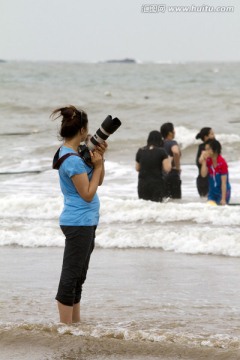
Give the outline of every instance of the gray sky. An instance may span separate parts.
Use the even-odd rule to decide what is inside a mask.
[[[240,0],[208,0],[204,1],[194,0],[166,0],[154,2],[147,0],[40,0],[0,0],[0,59],[16,60],[100,61],[110,59],[120,59],[128,57],[143,61],[240,61]],[[215,8],[219,6],[234,6],[234,12],[213,12],[200,10],[193,12],[171,12],[167,6],[192,6],[198,7],[204,5]],[[154,14],[156,8],[150,7],[149,4],[166,5],[165,12],[160,12],[160,8]],[[148,6],[142,8],[143,3]]]

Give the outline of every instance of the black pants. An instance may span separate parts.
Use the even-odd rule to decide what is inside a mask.
[[[181,199],[182,195],[181,194],[181,182],[179,173],[177,170],[173,169],[172,171],[165,175],[165,196],[174,199]]]
[[[95,232],[97,226],[60,226],[66,238],[62,269],[56,300],[65,305],[72,306],[80,302],[82,291],[82,286],[85,281],[89,264],[91,254],[94,248]]]
[[[164,195],[164,182],[159,179],[158,181],[154,181],[150,179],[146,180],[147,179],[139,179],[138,184],[138,197],[141,199],[145,200],[149,200],[157,202],[162,202],[162,199]]]

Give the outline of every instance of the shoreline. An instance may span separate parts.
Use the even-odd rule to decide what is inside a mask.
[[[147,359],[152,360],[175,360],[179,359],[192,360],[202,360],[206,359],[217,360],[238,360],[240,356],[240,349],[234,349],[228,350],[219,348],[201,347],[183,346],[173,343],[164,344],[160,343],[143,342],[138,342],[129,340],[113,339],[100,339],[81,336],[74,336],[67,334],[61,335],[45,331],[39,331],[23,330],[17,329],[14,333],[7,331],[1,334],[0,340],[1,350],[0,359],[12,359],[25,360],[29,359],[40,360],[46,359],[57,360],[73,359],[82,360],[103,360],[107,358],[117,360],[143,360]]]

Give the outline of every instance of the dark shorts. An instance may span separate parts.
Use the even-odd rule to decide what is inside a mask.
[[[65,305],[72,306],[80,302],[82,291],[82,286],[85,281],[89,264],[91,254],[94,248],[96,226],[61,226],[61,229],[66,237],[62,269],[56,300]]]

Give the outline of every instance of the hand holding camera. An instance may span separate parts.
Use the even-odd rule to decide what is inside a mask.
[[[95,151],[90,151],[91,161],[91,163],[94,169],[98,168],[102,166],[102,156],[99,152]]]
[[[102,157],[103,158],[105,152],[108,146],[108,145],[105,141],[101,143],[102,144],[97,145],[94,151],[99,153]]]

